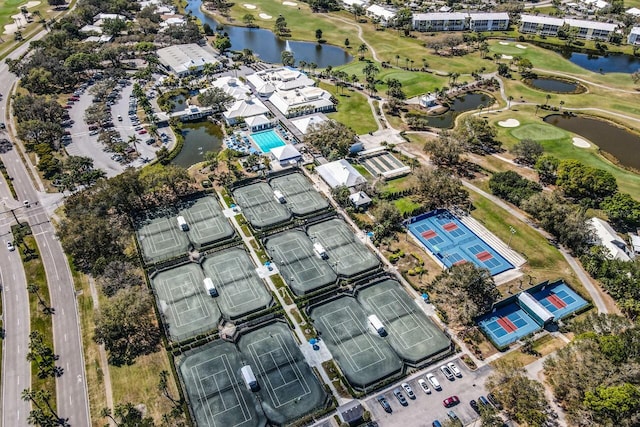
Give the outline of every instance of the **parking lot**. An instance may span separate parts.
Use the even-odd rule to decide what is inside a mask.
[[[480,395],[486,396],[487,391],[484,385],[487,378],[492,372],[491,367],[487,365],[475,371],[470,371],[461,360],[455,358],[454,362],[462,373],[462,378],[456,378],[452,381],[447,380],[438,367],[450,360],[443,361],[404,380],[410,385],[416,396],[416,400],[408,399],[408,407],[401,406],[398,400],[393,393],[394,388],[400,387],[399,383],[373,395],[365,401],[372,414],[372,419],[377,421],[380,426],[426,426],[431,427],[433,421],[438,419],[441,423],[448,420],[447,412],[453,410],[465,426],[475,421],[480,416],[468,405],[471,399],[477,400]],[[424,379],[427,373],[434,373],[442,387],[442,391],[435,391],[430,384],[431,394],[425,394],[416,381],[420,378]],[[460,404],[450,408],[445,408],[442,400],[453,395],[459,396]],[[376,398],[381,395],[385,396],[393,411],[392,413],[386,413]],[[404,390],[402,394],[406,397]]]
[[[137,149],[140,154],[137,160],[129,164],[119,162],[113,159],[114,153],[104,151],[105,146],[98,142],[98,134],[93,135],[84,119],[85,111],[93,102],[93,95],[89,94],[89,89],[85,90],[69,111],[70,119],[75,121],[69,129],[72,139],[66,147],[68,155],[83,156],[94,159],[94,167],[105,171],[108,177],[114,176],[120,173],[127,167],[132,166],[137,167],[142,165],[145,158],[151,160],[155,159],[155,152],[160,148],[160,144],[148,145],[143,142],[149,138],[148,134],[142,135],[138,134],[128,115],[129,101],[133,86],[130,84],[122,88],[121,95],[111,107],[113,122],[116,131],[120,133],[122,140],[127,142],[132,135],[138,137]],[[174,139],[169,127],[159,130],[168,134],[170,139],[167,144],[167,149],[172,147]],[[118,115],[122,116],[122,121],[117,120]]]

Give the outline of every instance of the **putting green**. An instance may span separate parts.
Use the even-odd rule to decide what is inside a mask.
[[[510,133],[513,137],[521,140],[524,139],[531,139],[537,141],[543,141],[558,140],[570,137],[568,133],[554,126],[545,124],[530,123],[532,124],[526,124],[510,131]]]

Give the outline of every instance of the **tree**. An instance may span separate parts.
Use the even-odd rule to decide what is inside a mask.
[[[255,17],[253,14],[249,13],[248,13],[244,15],[242,19],[244,24],[249,27],[254,27]]]
[[[532,139],[526,138],[516,143],[511,150],[512,154],[515,156],[515,160],[520,163],[526,165],[531,166],[535,165],[537,160],[542,156],[544,149],[540,143]]]
[[[136,288],[127,288],[121,290],[109,300],[102,305],[96,316],[95,341],[100,344],[104,344],[106,349],[109,353],[109,360],[111,364],[118,366],[132,364],[138,356],[148,354],[155,351],[159,343],[160,334],[155,323],[155,316],[153,312],[153,302],[148,293]]]
[[[466,146],[470,151],[483,154],[497,152],[501,146],[501,142],[495,138],[497,133],[495,127],[490,125],[488,121],[474,116],[468,116],[462,120],[460,128],[456,133],[458,137]]]
[[[364,56],[367,51],[368,51],[368,46],[365,44],[363,43],[358,46],[358,52],[360,60],[364,59]]]
[[[472,263],[463,263],[452,266],[438,275],[428,287],[435,293],[434,303],[445,315],[451,325],[468,327],[473,326],[476,317],[489,311],[500,295],[488,270],[479,268]],[[446,260],[447,254],[442,254]]]
[[[98,283],[101,287],[104,294],[109,297],[113,296],[122,289],[131,288],[139,288],[144,284],[143,279],[134,265],[127,261],[113,260],[105,266],[104,270],[98,278]]]
[[[489,187],[492,193],[501,198],[509,202],[519,206],[523,201],[536,194],[542,191],[542,187],[537,183],[526,179],[514,171],[507,171],[494,173],[489,180]]]
[[[413,179],[415,191],[415,196],[426,209],[432,209],[457,205],[461,206],[466,204],[468,200],[468,193],[463,187],[461,182],[458,178],[451,176],[449,172],[441,168],[431,169],[422,167],[414,170],[413,175]]]
[[[512,419],[519,423],[534,426],[542,426],[548,418],[545,410],[548,405],[542,384],[537,381],[527,378],[524,369],[514,361],[507,362],[503,360],[496,363],[495,368],[495,373],[488,378],[487,387],[503,405],[505,413]]]
[[[632,73],[631,72],[631,77],[634,84],[638,84],[640,81],[640,69]]]
[[[104,33],[113,36],[117,36],[127,28],[127,24],[124,20],[117,18],[107,18],[103,20],[102,29]]]
[[[552,185],[556,183],[557,175],[557,170],[560,160],[552,155],[542,155],[537,159],[534,167],[538,174],[540,180],[543,184],[548,185]]]
[[[344,46],[347,48],[349,48],[350,44],[349,38],[345,38],[344,42]]]
[[[573,199],[578,200],[588,206],[592,206],[597,207],[603,199],[616,193],[618,188],[615,177],[607,171],[582,164],[578,161],[574,160],[562,160],[558,166],[556,183],[566,196]]]
[[[393,237],[400,227],[403,218],[397,207],[393,203],[386,201],[380,201],[376,203],[371,212],[376,220],[373,227],[374,237],[374,243],[378,244],[386,238]]]
[[[45,343],[43,335],[39,331],[34,331],[29,334],[29,350],[26,356],[27,361],[34,363],[37,370],[37,375],[40,379],[60,377],[63,372],[62,368],[56,366],[55,364],[59,357],[58,355],[54,354],[53,349]]]
[[[321,41],[323,32],[321,29],[316,29],[315,32],[315,37],[318,41],[319,42]]]
[[[232,47],[230,39],[228,36],[218,35],[215,39],[214,44],[215,48],[220,52],[223,53]]]
[[[336,160],[346,157],[351,146],[355,141],[356,136],[354,131],[343,124],[333,120],[327,121],[313,125],[307,133],[305,137],[305,142],[322,153],[322,155],[331,160]]]
[[[462,164],[461,155],[465,152],[463,144],[452,132],[446,130],[441,132],[436,139],[429,140],[425,143],[424,150],[430,154],[431,160],[436,166],[450,168],[457,168]]]
[[[66,0],[48,0],[48,4],[51,6],[58,6],[66,4]]]
[[[117,403],[113,411],[108,408],[103,408],[100,413],[102,417],[110,419],[117,427],[154,427],[155,425],[151,417],[144,417],[141,411],[136,408],[132,403]]]
[[[365,15],[365,10],[363,6],[359,4],[355,4],[351,5],[351,10],[354,16],[354,21],[358,21],[359,16],[361,16]]]
[[[27,289],[29,293],[36,295],[39,305],[42,306],[43,313],[47,315],[52,315],[56,310],[50,306],[40,293],[40,288],[37,284],[31,283],[27,285]]]
[[[640,202],[634,199],[628,193],[617,193],[612,196],[609,196],[604,199],[600,205],[607,215],[610,221],[621,227],[632,229],[640,226]]]
[[[597,387],[595,391],[586,391],[584,403],[585,407],[594,413],[596,422],[600,425],[631,425],[632,419],[639,420],[638,414],[640,410],[640,389],[635,385],[627,383],[617,386],[606,386],[602,385]]]
[[[285,50],[281,52],[281,60],[283,65],[286,66],[293,67],[295,64],[295,59],[293,53],[290,51]]]
[[[198,102],[203,106],[210,107],[216,112],[220,112],[225,110],[227,105],[236,99],[234,97],[225,93],[221,88],[215,87],[208,87],[205,91],[200,93],[197,98]]]
[[[331,189],[331,194],[333,198],[337,204],[343,207],[347,207],[349,205],[349,201],[350,191],[348,187],[344,185],[340,185]]]
[[[26,402],[30,402],[32,406],[28,416],[27,421],[30,424],[45,427],[61,426],[62,427],[70,427],[68,420],[59,416],[53,406],[51,400],[51,395],[49,391],[43,390],[34,391],[30,389],[24,389],[21,394],[21,399]]]

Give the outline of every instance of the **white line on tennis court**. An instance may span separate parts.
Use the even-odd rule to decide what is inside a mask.
[[[154,284],[157,284],[157,289],[159,296],[160,294],[171,296],[168,306],[171,316],[166,316],[175,320],[174,328],[183,328],[194,323],[202,324],[212,317],[210,310],[204,299],[204,292],[200,286],[201,280],[191,271],[187,271],[163,280],[154,280]],[[187,306],[187,310],[182,309],[182,302]],[[180,295],[182,296],[176,299],[175,295]]]
[[[342,352],[354,372],[359,372],[386,359],[386,357],[379,349],[368,334],[368,331],[363,329],[358,318],[353,312],[351,307],[343,307],[321,316],[318,320],[322,322],[331,336],[333,341],[339,346],[346,347],[344,342],[353,343],[359,351],[353,352],[344,348]],[[350,337],[349,341],[341,342],[338,338],[338,329],[332,325],[345,325],[344,329],[348,331],[354,327],[361,333],[355,337]],[[355,361],[355,357],[364,353],[376,354],[377,359],[366,365],[362,366]],[[335,320],[341,317],[335,315],[342,311],[346,313],[348,319],[341,323],[337,324]],[[367,346],[361,346],[356,338],[362,338],[366,342]]]
[[[247,404],[242,393],[238,388],[238,383],[234,380],[234,376],[231,374],[232,370],[229,362],[227,356],[224,354],[193,366],[190,370],[196,386],[196,390],[205,410],[205,415],[207,419],[207,424],[212,427],[216,426],[215,417],[217,415],[240,408],[243,419],[232,427],[245,423],[253,418],[248,409]],[[217,413],[213,414],[211,410],[211,405],[203,404],[208,401],[203,381],[211,377],[215,384],[215,391],[220,397],[219,401],[222,403],[224,410]],[[224,394],[218,384],[216,376],[224,373],[227,377],[235,398],[235,405],[228,407],[224,399]],[[207,374],[201,376],[199,368],[203,365],[209,365],[213,367],[214,372],[206,368],[203,369]],[[215,370],[215,367],[222,367],[223,369]],[[223,363],[216,362],[219,358]],[[234,418],[238,417],[234,413]]]
[[[254,302],[260,299],[260,295],[256,287],[258,285],[257,281],[253,280],[250,266],[247,259],[242,260],[237,258],[233,254],[233,258],[224,257],[225,259],[214,262],[208,263],[214,273],[211,277],[215,284],[220,290],[220,295],[230,308],[237,308]]]
[[[267,338],[260,339],[249,344],[248,347],[256,364],[262,372],[268,383],[267,391],[271,397],[275,407],[280,407],[305,396],[312,392],[306,380],[300,371],[295,360],[287,347],[281,334],[272,334]],[[274,386],[262,360],[262,359],[268,357],[273,365],[277,370],[283,384],[279,386]],[[299,384],[303,394],[295,393],[288,393],[291,397],[289,400],[282,402],[276,391],[285,387],[291,387],[295,384]],[[290,366],[291,370],[295,375],[295,378],[289,381],[284,376],[280,368],[284,363],[276,361],[279,359],[273,356],[280,353],[286,358],[286,364]],[[261,349],[265,347],[271,349],[266,352]],[[265,341],[269,341],[266,345],[262,346],[260,344]],[[277,348],[272,348],[275,343],[279,344]],[[257,347],[260,351],[256,351]]]

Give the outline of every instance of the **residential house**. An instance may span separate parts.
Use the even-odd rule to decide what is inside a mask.
[[[367,16],[374,18],[378,18],[381,25],[386,26],[392,24],[394,17],[395,19],[396,12],[390,10],[378,5],[374,4],[366,8],[366,12]]]
[[[628,44],[633,45],[640,45],[640,26],[636,27],[633,27],[630,32],[627,40]]]
[[[508,29],[510,19],[508,13],[469,13],[469,29],[476,32],[495,31],[503,31]]]
[[[468,14],[459,12],[445,13],[435,12],[437,13],[421,13],[413,15],[413,28],[418,31],[427,31],[431,32],[448,31],[461,31],[467,29],[467,22]]]

